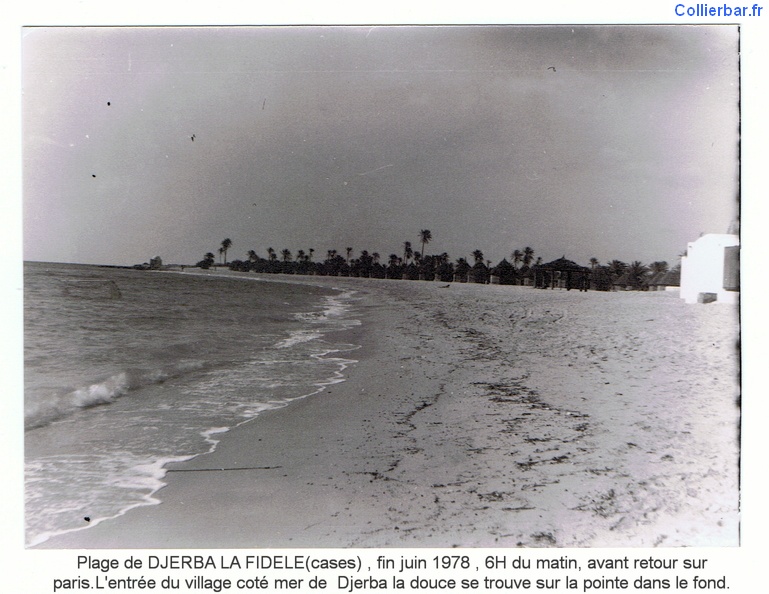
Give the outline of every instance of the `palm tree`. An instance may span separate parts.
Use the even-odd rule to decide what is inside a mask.
[[[313,256],[315,251],[314,248],[309,248],[309,261],[312,261]]]
[[[473,251],[471,255],[472,255],[476,263],[482,263],[484,260],[484,255],[482,251],[477,249]]]
[[[219,247],[218,250],[218,252],[220,256],[220,261],[221,259],[223,264],[224,262],[224,257],[225,251],[224,247]]]
[[[530,267],[531,263],[534,258],[534,250],[530,247],[526,246],[523,251],[523,257],[522,262],[525,267]]]
[[[589,261],[591,265],[591,269],[595,269],[595,267],[599,264],[599,260],[597,258],[593,257],[591,257]]]
[[[405,263],[409,263],[407,262],[412,258],[413,254],[412,245],[411,247],[411,242],[405,240],[404,245],[404,255],[403,259]]]
[[[665,261],[655,261],[650,264],[649,267],[652,273],[655,274],[667,272],[669,269],[669,264]]]
[[[649,272],[649,268],[641,263],[640,261],[634,261],[627,268],[627,272],[629,284],[635,289],[638,290],[645,287],[645,281],[647,280],[647,276]]]
[[[350,259],[350,256],[353,250],[353,248],[351,247],[347,247],[346,250],[347,258],[347,262],[349,266]]]
[[[420,231],[420,238],[422,245],[422,249],[421,251],[423,256],[425,253],[425,245],[432,240],[431,230],[424,229]]]
[[[360,258],[356,261],[358,266],[359,272],[362,276],[366,277],[370,276],[371,271],[373,264],[373,257],[366,249],[361,252]]]
[[[224,262],[226,265],[227,256],[227,252],[230,247],[231,247],[233,243],[231,239],[227,238],[221,242],[221,251],[223,252]]]
[[[520,250],[516,249],[512,252],[511,256],[513,263],[514,268],[518,268],[518,266],[523,260],[524,254]]]
[[[613,279],[618,278],[623,275],[626,270],[628,266],[626,263],[615,259],[608,264],[608,268],[611,275]]]
[[[202,260],[199,261],[194,265],[202,269],[209,269],[210,265],[214,263],[214,255],[210,252],[205,254]]]
[[[283,249],[281,253],[283,263],[284,262],[290,262],[292,259],[292,255],[289,249]]]
[[[275,251],[272,247],[268,247],[267,251],[268,253],[268,258],[270,261],[274,261],[278,258]]]

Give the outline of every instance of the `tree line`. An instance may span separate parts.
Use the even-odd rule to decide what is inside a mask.
[[[234,244],[230,238],[223,239],[218,249],[219,263],[213,251],[206,253],[196,266],[206,269],[216,266],[226,266],[235,271],[280,274],[362,277],[368,278],[487,283],[494,277],[503,284],[530,284],[533,271],[543,265],[541,257],[535,257],[535,251],[530,247],[512,250],[509,261],[506,257],[494,266],[478,248],[472,252],[470,261],[462,256],[453,261],[446,252],[426,255],[425,248],[433,240],[431,231],[423,228],[417,236],[422,251],[415,251],[410,241],[404,241],[402,254],[391,253],[384,259],[380,253],[363,250],[353,257],[353,247],[347,247],[342,251],[327,249],[324,258],[317,258],[315,248],[300,249],[294,254],[287,248],[278,252],[272,247],[267,248],[267,257],[261,257],[253,249],[246,251],[246,258],[228,261],[227,254]],[[583,267],[590,279],[591,288],[598,290],[611,290],[617,286],[635,290],[646,290],[653,279],[669,271],[668,263],[660,260],[647,265],[639,261],[627,263],[615,259],[602,266],[597,258],[590,258],[590,267]]]

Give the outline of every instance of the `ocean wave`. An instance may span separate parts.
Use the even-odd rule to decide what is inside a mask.
[[[50,458],[46,460],[45,468],[40,468],[41,464],[27,463],[25,471],[28,481],[56,482],[58,480],[72,480],[68,470],[63,470],[65,466],[69,468],[74,463],[87,466],[97,478],[89,483],[88,490],[91,494],[90,505],[83,505],[82,501],[56,499],[55,503],[49,503],[48,515],[55,517],[69,511],[74,516],[78,516],[84,507],[91,510],[85,525],[57,527],[49,520],[45,522],[45,513],[39,515],[33,519],[40,524],[34,530],[28,533],[27,547],[33,547],[55,536],[83,530],[97,525],[104,521],[119,517],[137,507],[160,504],[160,500],[154,494],[167,484],[163,480],[167,472],[167,465],[186,461],[194,457],[193,455],[169,457],[137,461],[127,469],[119,466],[123,459],[116,461],[106,456],[96,454],[82,459],[70,457]],[[114,487],[116,498],[125,497],[116,510],[111,510],[98,501],[99,497],[94,495],[101,491],[99,484]],[[42,498],[42,494],[36,493],[34,489],[26,489],[27,506],[36,498]],[[116,500],[112,497],[110,505]]]
[[[283,308],[282,287],[276,286],[244,320],[236,307],[226,316],[183,318],[161,327],[153,317],[151,332],[143,334],[135,319],[154,315],[154,302],[139,303],[124,317],[116,335],[96,334],[103,342],[82,348],[89,358],[26,360],[30,370],[45,370],[26,385],[26,429],[48,426],[28,434],[31,455],[26,467],[27,529],[28,546],[34,546],[57,534],[86,529],[136,507],[158,504],[157,492],[166,482],[167,465],[213,451],[227,432],[254,419],[264,411],[289,406],[291,402],[320,393],[345,379],[345,370],[357,361],[347,356],[359,346],[333,341],[333,333],[361,324],[350,315],[355,299],[350,292],[291,301],[298,307]],[[189,297],[191,304],[208,305],[214,287],[202,286]],[[65,452],[55,447],[57,435],[68,445],[74,434],[77,438]],[[56,350],[40,340],[40,349],[51,355]],[[66,325],[66,331],[79,327],[78,317]],[[161,391],[150,387],[176,378]],[[110,373],[109,362],[124,367]],[[152,284],[142,295],[156,295]],[[47,386],[73,386],[66,389],[43,388]],[[79,444],[80,439],[89,444],[90,451]],[[87,413],[88,407],[104,407]]]
[[[189,372],[201,369],[206,365],[201,361],[186,361],[170,366],[146,370],[122,370],[106,378],[71,390],[65,389],[35,400],[28,401],[25,406],[25,430],[41,427],[78,410],[111,403],[132,391],[151,385],[159,384]]]

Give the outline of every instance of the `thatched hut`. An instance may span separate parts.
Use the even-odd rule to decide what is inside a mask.
[[[510,285],[517,284],[517,272],[514,266],[505,259],[501,260],[490,272],[490,280],[491,284],[495,284]]]
[[[678,290],[680,287],[680,275],[681,277],[680,267],[677,267],[665,273],[663,277],[657,282],[657,290]]]
[[[627,271],[612,280],[612,290],[616,291],[620,291],[633,290],[634,288],[632,284],[630,275]]]
[[[403,273],[403,279],[408,280],[420,280],[420,272],[418,267],[413,263],[409,263],[406,267]]]
[[[469,270],[468,277],[468,282],[472,283],[485,284],[489,284],[489,268],[482,262],[478,262]]]
[[[469,279],[470,266],[466,260],[460,258],[454,270],[454,282],[466,283]]]
[[[532,267],[524,265],[524,266],[516,271],[517,279],[517,283],[523,286],[527,286],[532,287],[535,285],[535,275]]]
[[[537,288],[565,289],[570,290],[574,288],[583,291],[587,291],[589,286],[590,278],[590,269],[586,267],[580,266],[574,262],[563,257],[545,264],[535,265],[532,269],[534,276],[534,286]]]
[[[651,291],[677,290],[680,285],[680,268],[675,268],[677,269],[655,273],[647,282],[648,289]]]

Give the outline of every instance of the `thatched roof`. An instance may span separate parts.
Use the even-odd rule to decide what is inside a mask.
[[[631,284],[631,280],[630,275],[627,271],[612,281],[612,285],[619,286],[625,287]]]
[[[467,273],[471,268],[471,267],[467,261],[463,260],[462,261],[457,263],[455,267],[455,271],[459,273]]]
[[[493,268],[491,270],[492,274],[507,274],[514,273],[515,269],[513,265],[505,259],[503,259]]]
[[[548,263],[539,265],[534,267],[535,268],[554,270],[558,270],[562,271],[567,270],[582,271],[587,270],[587,268],[579,265],[572,261],[565,258],[565,255],[560,258]]]

